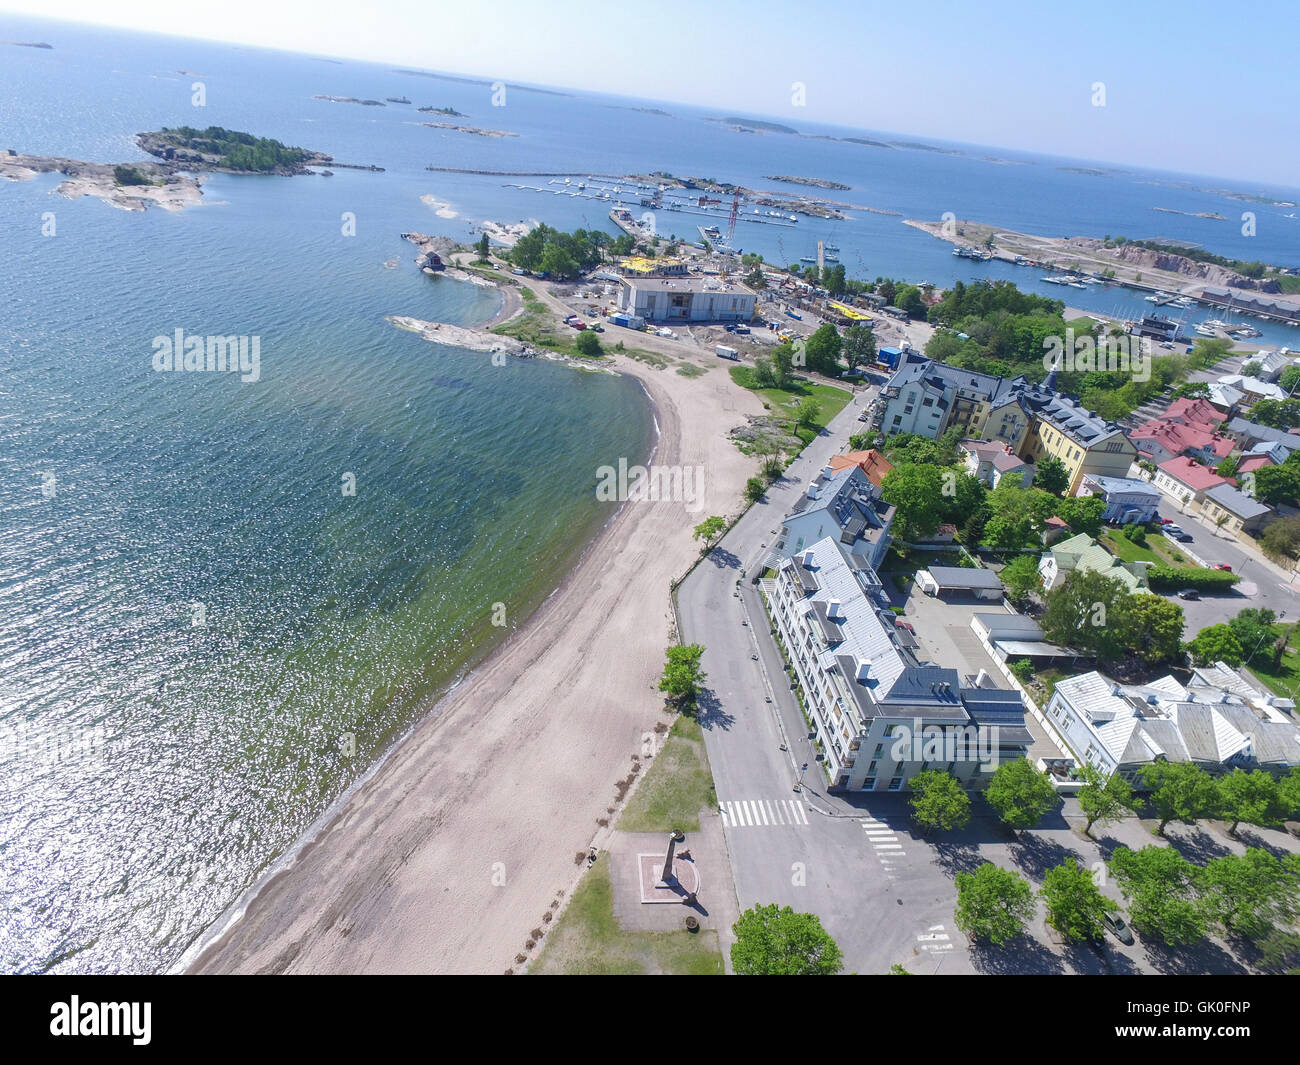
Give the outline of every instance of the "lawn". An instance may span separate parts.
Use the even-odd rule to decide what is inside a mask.
[[[831,385],[814,383],[805,378],[795,377],[789,388],[785,389],[755,387],[752,370],[749,366],[731,367],[730,372],[733,382],[755,393],[776,418],[788,421],[793,425],[796,415],[795,406],[803,400],[811,397],[821,408],[815,423],[819,427],[823,427],[851,401],[853,393]],[[815,429],[793,428],[794,433],[806,444],[816,437]]]
[[[492,329],[493,333],[512,337],[538,348],[543,348],[577,358],[588,358],[577,351],[575,344],[579,332],[556,321],[554,313],[525,286],[520,286],[523,308],[520,313]]]
[[[613,913],[613,892],[608,855],[603,853],[589,870],[545,942],[544,949],[529,971],[536,974],[610,975],[656,974],[681,975],[721,975],[725,971],[716,931],[630,932],[622,929]]]
[[[667,833],[677,828],[685,832],[699,831],[699,809],[716,807],[717,801],[700,725],[692,718],[680,716],[668,734],[662,750],[657,754],[619,819],[617,827],[621,831]]]
[[[1296,698],[1300,688],[1300,651],[1289,644],[1282,656],[1280,667],[1275,670],[1267,654],[1267,647],[1262,647],[1252,657],[1247,669],[1266,687],[1275,694],[1289,698]],[[1292,642],[1295,637],[1295,625],[1277,624],[1271,627],[1274,638],[1282,636],[1284,632],[1290,631]]]
[[[1157,565],[1165,565],[1181,568],[1190,568],[1191,564],[1163,534],[1148,532],[1146,546],[1138,545],[1114,530],[1103,529],[1100,541],[1110,552],[1126,562],[1139,561],[1147,561]]]

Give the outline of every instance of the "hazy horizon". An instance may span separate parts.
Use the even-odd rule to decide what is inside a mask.
[[[510,2],[472,11],[417,6],[412,0],[390,0],[381,11],[355,11],[342,4],[306,6],[297,1],[268,13],[247,0],[227,4],[214,33],[208,13],[177,11],[159,0],[144,0],[131,11],[102,14],[87,0],[0,0],[0,39],[8,39],[6,14],[54,26],[64,23],[414,69],[457,77],[503,81],[758,117],[792,126],[826,126],[1066,159],[1131,170],[1150,170],[1235,183],[1240,191],[1298,188],[1300,148],[1275,134],[1268,136],[1268,162],[1252,150],[1254,169],[1212,170],[1224,154],[1216,145],[1213,163],[1198,162],[1207,133],[1181,145],[1167,127],[1152,137],[1150,122],[1169,118],[1170,91],[1163,83],[1132,84],[1132,67],[1119,59],[1089,61],[1089,69],[1057,70],[1031,84],[1018,74],[1024,92],[1006,93],[1004,66],[983,67],[973,58],[947,83],[949,60],[933,37],[920,39],[925,47],[896,67],[891,56],[863,56],[861,74],[834,69],[844,49],[880,47],[878,28],[857,11],[847,15],[862,22],[860,41],[852,32],[822,40],[784,39],[768,73],[761,62],[724,73],[722,63],[765,52],[739,32],[747,50],[713,47],[707,24],[739,6],[727,1],[691,14],[700,24],[698,55],[683,56],[628,28],[629,22],[581,24],[581,32],[557,37],[532,25],[540,6]],[[1242,143],[1242,123],[1270,123],[1265,108],[1244,115],[1231,101],[1250,92],[1241,82],[1266,67],[1252,57],[1251,69],[1227,71],[1237,82],[1230,99],[1214,89],[1219,118],[1197,105],[1199,125]],[[629,40],[645,41],[654,69],[623,63],[614,71],[605,60]],[[428,49],[410,43],[416,28],[431,18],[457,23]],[[788,9],[757,3],[743,8],[746,24],[788,18]],[[1062,12],[1032,12],[1039,35],[1063,28]],[[1300,99],[1300,90],[1279,67],[1273,89]],[[1195,4],[1160,5],[1184,27]],[[1133,19],[1152,16],[1149,11],[1126,13],[1130,41],[1145,36]],[[987,14],[995,22],[1026,6],[1016,1]],[[984,40],[963,37],[959,50],[977,55]],[[816,21],[820,0],[804,7],[802,21]],[[928,9],[936,26],[944,24],[942,2]],[[1174,64],[1172,54],[1159,62],[1184,69],[1196,66],[1192,58]],[[993,36],[1009,33],[1004,26],[973,27]],[[1097,82],[1104,83],[1104,106],[1094,106]],[[551,72],[557,56],[578,61]],[[810,46],[828,53],[811,58],[800,54]],[[1269,112],[1294,110],[1281,98]],[[918,16],[891,12],[891,24]],[[390,35],[399,25],[406,30],[399,38]],[[1004,106],[990,108],[1001,93]],[[844,80],[861,76],[851,89]],[[1025,50],[1015,56],[1027,65]]]

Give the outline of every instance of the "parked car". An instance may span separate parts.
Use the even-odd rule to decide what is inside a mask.
[[[582,331],[587,329],[587,324],[580,319],[569,321],[568,325],[576,330]]]
[[[1197,600],[1200,598],[1199,593],[1196,589],[1187,588],[1177,592],[1177,596],[1181,599],[1188,600]]]
[[[1181,527],[1173,524],[1167,524],[1162,527],[1163,534],[1174,539],[1181,541],[1191,540],[1191,536],[1184,531]]]
[[[1104,913],[1102,919],[1105,926],[1116,938],[1126,945],[1134,945],[1134,936],[1130,927],[1120,913]]]
[[[912,624],[901,620],[896,620],[896,626],[906,630],[914,636],[917,634]]]
[[[1213,566],[1214,569],[1227,572],[1232,572],[1232,566],[1226,563],[1218,563]]]

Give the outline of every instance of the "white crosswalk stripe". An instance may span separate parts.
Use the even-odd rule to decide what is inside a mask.
[[[884,822],[869,816],[858,820],[867,839],[871,844],[886,873],[891,875],[891,859],[902,857],[906,853],[894,829]]]
[[[719,801],[719,811],[724,825],[732,828],[753,827],[804,826],[810,823],[802,803],[794,800],[777,799],[773,800],[737,800]]]
[[[954,944],[950,941],[951,937],[946,933],[944,925],[940,924],[930,927],[926,933],[918,934],[916,938],[919,945],[919,949],[933,953],[940,953],[954,950]]]

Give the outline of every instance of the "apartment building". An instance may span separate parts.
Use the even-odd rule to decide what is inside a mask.
[[[761,583],[782,646],[796,676],[799,691],[833,788],[860,791],[905,791],[911,778],[927,768],[947,771],[967,787],[982,787],[1001,761],[1025,757],[1033,738],[1024,724],[1024,705],[1018,692],[993,687],[987,677],[963,678],[956,671],[918,659],[916,638],[896,624],[895,616],[880,601],[873,575],[850,563],[835,538],[827,537],[780,562],[775,579]]]
[[[835,539],[855,567],[874,571],[881,564],[892,540],[890,532],[896,508],[881,499],[879,489],[858,464],[836,468],[832,463],[821,470],[783,520],[782,528],[765,562],[765,566],[774,566],[781,560],[828,536]],[[873,572],[870,580],[878,584]]]
[[[1018,458],[1035,465],[1044,457],[1055,457],[1063,463],[1069,477],[1068,492],[1075,493],[1085,475],[1124,477],[1137,452],[1119,424],[1105,420],[1080,405],[1075,398],[1057,393],[1055,370],[1038,386],[1021,375],[1011,380],[961,369],[910,352],[882,391],[875,412],[874,427],[888,435],[903,431],[936,439],[955,426],[972,439],[1005,443]]]

